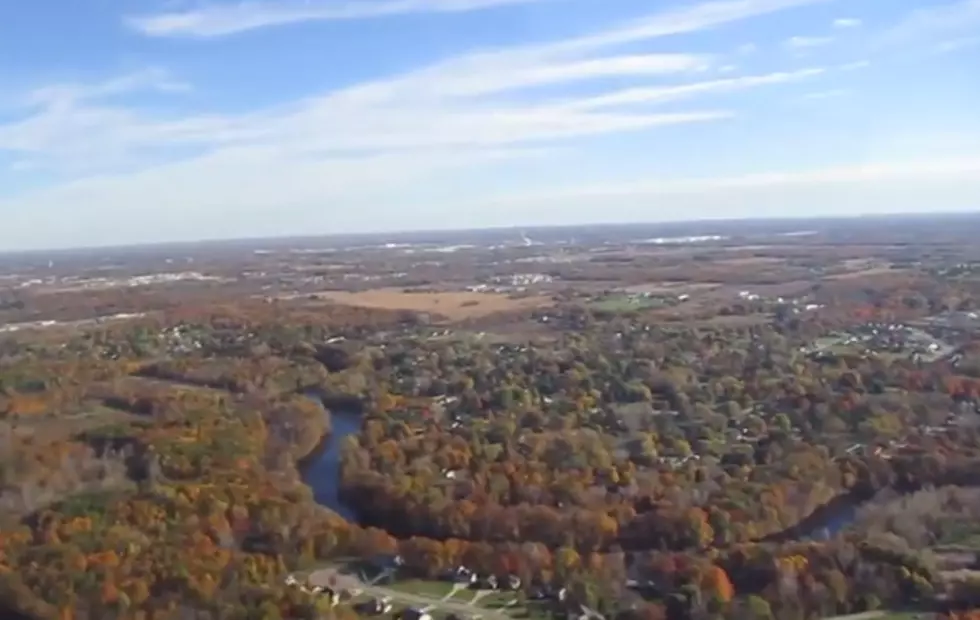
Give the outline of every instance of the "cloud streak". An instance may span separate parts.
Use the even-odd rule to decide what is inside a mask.
[[[834,41],[833,37],[825,36],[792,36],[783,43],[788,48],[799,51],[804,50],[808,50],[828,45]]]
[[[304,99],[284,107],[234,115],[194,115],[169,119],[112,103],[115,95],[136,90],[176,91],[187,87],[156,68],[94,84],[41,89],[29,96],[39,111],[16,122],[0,126],[0,149],[79,170],[110,172],[129,157],[136,162],[172,161],[176,155],[198,157],[220,149],[249,148],[317,156],[451,148],[462,149],[518,147],[609,133],[643,130],[666,125],[717,121],[732,117],[734,111],[714,106],[667,112],[649,108],[660,103],[798,79],[813,73],[760,76],[641,89],[614,89],[573,100],[548,101],[524,96],[513,102],[510,96],[536,87],[611,78],[688,77],[701,74],[717,61],[710,55],[688,53],[609,55],[602,52],[616,45],[705,30],[757,16],[823,1],[819,0],[722,0],[649,15],[592,33],[560,40],[466,54],[399,75],[369,81]],[[403,9],[421,10],[434,5],[434,0],[397,3]],[[445,9],[477,6],[473,0],[437,3]],[[265,8],[269,5],[236,5],[240,11]],[[361,3],[357,6],[387,6],[392,11],[393,3]],[[622,110],[622,106],[644,104],[644,109]]]
[[[103,81],[90,84],[61,84],[40,88],[29,93],[23,103],[27,105],[47,105],[72,101],[78,101],[107,98],[137,92],[182,93],[192,90],[191,85],[174,77],[165,68],[151,67],[140,71],[119,76]]]
[[[136,30],[148,36],[169,37],[211,38],[232,35],[252,30],[312,21],[335,21],[377,18],[416,13],[463,13],[499,7],[559,0],[324,0],[308,1],[284,0],[280,2],[241,2],[212,5],[192,10],[135,16],[128,18],[127,23]]]
[[[789,72],[779,72],[761,75],[699,82],[668,87],[631,88],[596,97],[582,99],[568,104],[569,108],[580,110],[592,110],[610,107],[639,104],[664,103],[680,100],[700,95],[727,93],[768,85],[782,84],[800,81],[823,74],[827,69],[816,67]]]
[[[862,20],[855,18],[838,18],[833,21],[833,27],[840,29],[848,29],[857,28],[861,27],[863,23]]]
[[[969,37],[960,37],[940,42],[935,47],[935,51],[940,54],[952,53],[980,46],[980,36],[971,36]]]
[[[297,219],[283,214],[305,212],[309,220],[301,226],[308,230],[356,229],[358,216],[392,201],[426,208],[433,192],[452,203],[460,199],[458,177],[504,171],[502,178],[519,182],[529,163],[582,151],[587,139],[616,134],[635,134],[665,127],[724,122],[743,113],[746,100],[718,101],[718,96],[818,79],[839,68],[816,67],[743,75],[730,63],[737,54],[700,50],[671,38],[670,53],[649,53],[631,44],[712,30],[752,18],[818,3],[825,0],[721,0],[686,5],[562,39],[466,53],[398,74],[379,77],[274,106],[238,113],[168,113],[138,105],[147,93],[171,95],[191,88],[165,71],[156,68],[88,84],[54,85],[24,95],[24,115],[0,125],[0,155],[11,155],[44,172],[56,172],[74,180],[0,204],[20,216],[5,221],[6,238],[16,242],[20,230],[44,230],[49,245],[66,245],[77,232],[69,225],[74,205],[92,205],[86,217],[102,223],[90,241],[116,234],[110,223],[150,211],[147,235],[186,239],[187,230],[219,230],[226,236],[295,232]],[[191,21],[143,33],[154,35],[215,37],[241,32],[214,21]],[[397,3],[418,10],[435,2]],[[253,27],[271,27],[279,22],[263,22]],[[406,205],[394,212],[407,218]]]
[[[562,1],[558,0],[330,0],[304,1],[286,0],[282,2],[245,2],[218,4],[190,10],[130,16],[125,21],[133,29],[147,36],[164,37],[212,38],[232,35],[252,30],[312,21],[330,21],[378,18],[415,13],[461,13],[515,5]],[[603,46],[686,32],[691,32],[758,15],[829,0],[718,0],[664,13],[645,22],[641,21],[620,29],[570,42],[575,47]]]
[[[949,40],[959,35],[972,36],[980,25],[980,0],[959,0],[915,10],[876,39],[876,45],[880,47],[902,46],[919,43],[941,40]]]
[[[508,197],[503,201],[532,202],[578,197],[591,197],[598,198],[631,195],[651,196],[656,195],[697,194],[736,189],[747,189],[824,184],[849,184],[873,181],[890,181],[900,179],[914,179],[937,180],[960,177],[972,180],[980,188],[980,177],[973,176],[980,171],[980,157],[966,157],[937,160],[922,160],[857,163],[832,167],[805,169],[787,172],[746,174],[737,176],[623,182],[615,184],[581,185],[559,190],[534,193],[518,194]]]

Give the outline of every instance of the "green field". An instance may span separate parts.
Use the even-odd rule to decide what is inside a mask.
[[[387,582],[383,584],[386,588],[396,591],[436,598],[441,598],[446,596],[451,592],[453,584],[448,582],[412,579]]]
[[[634,296],[623,294],[611,295],[593,301],[590,305],[594,310],[609,312],[627,312],[663,306],[662,300],[655,298],[650,298],[639,296]]]

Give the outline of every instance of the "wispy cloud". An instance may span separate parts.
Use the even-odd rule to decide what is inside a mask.
[[[39,90],[30,97],[43,108],[32,115],[0,127],[0,148],[59,163],[70,161],[77,167],[110,170],[129,154],[136,160],[194,156],[229,148],[310,154],[317,157],[425,149],[471,149],[520,147],[612,132],[634,131],[671,124],[713,121],[730,117],[734,111],[709,105],[667,113],[649,107],[664,101],[773,84],[811,74],[779,74],[651,89],[615,89],[576,100],[508,99],[505,95],[545,84],[565,84],[608,77],[697,76],[714,63],[712,56],[689,54],[606,55],[604,49],[622,44],[699,31],[776,11],[811,4],[821,0],[730,0],[706,3],[641,17],[611,28],[562,40],[465,54],[420,69],[307,98],[289,106],[237,115],[193,115],[168,119],[111,103],[110,95],[132,88],[179,90],[184,85],[156,69],[87,86],[60,87]],[[621,109],[639,103],[647,104],[641,109]],[[429,6],[420,0],[413,7]]]
[[[868,68],[871,66],[871,62],[867,60],[861,60],[845,63],[838,68],[843,71],[854,71]]]
[[[976,47],[980,44],[980,36],[971,36],[969,37],[961,37],[940,42],[935,47],[935,51],[941,54],[952,53],[971,48]]]
[[[856,18],[852,18],[842,17],[843,18],[838,18],[833,21],[833,27],[840,29],[846,29],[857,28],[863,25],[862,20]]]
[[[851,95],[850,91],[843,89],[829,89],[831,90],[816,91],[807,93],[801,96],[801,99],[805,101],[823,101],[831,99],[837,99]]]
[[[783,43],[787,47],[794,50],[807,50],[828,45],[834,41],[833,37],[825,36],[792,36]]]
[[[255,222],[270,205],[319,205],[342,200],[346,206],[371,204],[380,194],[404,196],[406,188],[451,171],[486,170],[574,147],[576,139],[694,123],[722,122],[740,113],[735,104],[710,100],[715,95],[817,78],[826,69],[818,68],[708,80],[727,64],[724,58],[679,46],[677,53],[622,53],[621,46],[674,35],[694,33],[824,0],[723,0],[691,5],[653,14],[570,38],[462,54],[415,70],[358,83],[277,106],[240,113],[163,114],[119,95],[144,90],[171,92],[190,88],[158,68],[90,84],[61,85],[37,90],[24,98],[33,106],[20,118],[0,125],[0,152],[78,177],[77,181],[18,200],[18,213],[51,213],[51,236],[74,234],[69,227],[58,233],[69,204],[97,204],[108,219],[123,217],[135,204],[170,205],[190,217],[214,219],[213,226],[229,235],[240,234],[225,222]],[[208,31],[196,27],[171,29],[170,34]],[[546,85],[555,86],[547,97],[531,89]],[[277,231],[278,221],[270,220],[268,233]],[[567,88],[587,81],[589,88]],[[175,236],[161,228],[153,234]],[[412,7],[433,4],[419,0]]]
[[[455,13],[475,11],[504,6],[558,0],[321,0],[309,1],[283,0],[276,2],[241,2],[211,5],[195,9],[129,17],[127,21],[135,29],[149,36],[209,38],[230,35],[256,29],[313,21],[332,21],[376,18],[409,13]]]
[[[801,81],[825,73],[825,68],[811,68],[790,72],[779,72],[762,75],[707,81],[667,87],[632,88],[601,96],[577,100],[567,106],[579,110],[648,103],[663,103],[680,100],[699,95],[725,93],[762,86]]]
[[[867,181],[882,181],[902,178],[939,179],[975,174],[980,171],[980,157],[962,157],[937,160],[869,162],[775,173],[759,173],[725,177],[677,179],[642,180],[600,185],[576,185],[558,190],[517,194],[506,199],[512,201],[537,201],[576,197],[610,197],[620,195],[657,195],[706,193],[725,190],[825,183],[846,184]],[[980,177],[973,177],[976,186],[980,189]]]
[[[288,0],[283,2],[249,2],[233,4],[220,4],[192,10],[131,16],[125,20],[131,27],[147,36],[209,38],[230,35],[245,31],[307,21],[366,19],[413,13],[441,13],[475,11],[494,7],[541,2],[557,2],[561,0],[336,0],[302,1]],[[830,0],[716,0],[657,14],[647,20],[637,20],[616,29],[599,34],[569,41],[570,45],[580,47],[605,46],[673,34],[692,32],[757,15]]]
[[[655,219],[663,221],[689,220],[694,212],[703,220],[755,217],[844,216],[878,213],[914,212],[923,209],[922,200],[941,200],[947,210],[972,210],[980,196],[980,158],[959,158],[851,163],[827,167],[805,168],[783,172],[672,179],[647,179],[614,183],[575,183],[560,189],[518,192],[466,205],[470,212],[482,214],[488,224],[501,225],[522,215],[522,225],[568,223],[568,213],[593,213],[592,222],[634,222]]]
[[[972,36],[980,25],[980,0],[959,0],[914,10],[894,26],[877,38],[876,42],[877,46],[902,46],[919,43],[950,39],[959,35]]]
[[[177,93],[191,91],[191,85],[171,75],[169,71],[158,67],[152,67],[140,71],[89,84],[68,83],[43,87],[29,93],[24,102],[29,105],[43,105],[58,102],[79,101],[99,99],[141,91],[154,91],[164,93]]]

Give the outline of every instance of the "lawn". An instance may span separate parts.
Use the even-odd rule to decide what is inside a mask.
[[[639,296],[623,295],[610,295],[595,301],[591,304],[592,308],[599,311],[612,312],[627,312],[662,306],[663,305],[661,301],[655,298],[647,298]]]
[[[448,582],[411,579],[409,580],[397,580],[382,584],[378,584],[393,590],[413,594],[435,598],[442,598],[448,595],[454,585]]]

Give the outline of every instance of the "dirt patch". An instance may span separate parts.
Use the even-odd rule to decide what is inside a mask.
[[[317,293],[317,297],[346,305],[394,310],[407,310],[442,315],[452,320],[462,320],[482,317],[497,313],[527,310],[553,304],[552,300],[545,296],[535,296],[516,298],[501,293],[457,292],[408,292],[398,289],[376,289],[367,291],[357,292],[334,291]]]

